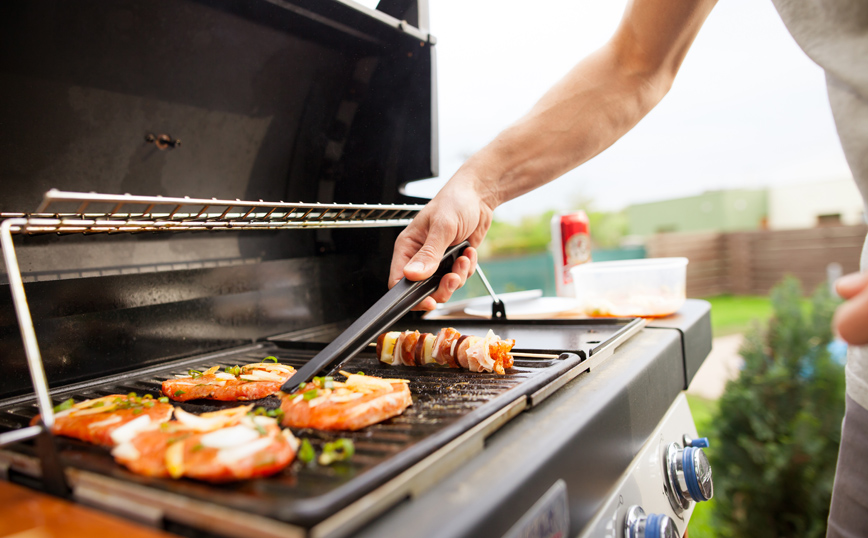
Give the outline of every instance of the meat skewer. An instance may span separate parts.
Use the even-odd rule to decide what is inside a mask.
[[[509,354],[513,357],[529,358],[538,359],[549,359],[551,360],[560,358],[558,354],[544,353],[518,352],[510,350]],[[368,347],[374,348],[378,347],[376,342],[368,343]]]
[[[437,364],[453,368],[465,368],[475,372],[495,372],[502,375],[513,365],[513,358],[510,352],[515,343],[513,339],[502,340],[490,330],[485,337],[462,335],[453,328],[442,328],[437,335],[415,331],[393,332],[384,333],[379,336],[376,344],[377,354],[380,361],[392,365],[421,366],[428,364]]]

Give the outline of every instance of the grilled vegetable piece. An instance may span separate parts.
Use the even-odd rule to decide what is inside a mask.
[[[153,425],[168,421],[172,415],[173,406],[167,402],[154,399],[149,395],[141,397],[133,393],[127,395],[116,394],[83,401],[76,404],[69,400],[58,406],[52,432],[59,435],[75,438],[89,443],[110,447],[125,438]],[[31,422],[36,423],[39,419],[38,415]]]
[[[453,328],[444,328],[436,335],[414,331],[381,333],[377,343],[377,355],[380,361],[393,365],[421,366],[434,363],[454,368],[465,368],[475,372],[492,371],[502,375],[507,368],[512,368],[513,358],[510,352],[515,343],[512,339],[502,340],[490,330],[485,337],[462,335]]]
[[[282,430],[275,418],[250,414],[251,405],[194,416],[177,407],[175,414],[178,420],[150,429],[115,447],[112,454],[118,462],[136,473],[148,476],[177,478],[186,477],[209,482],[220,483],[273,475],[288,466],[295,458],[298,442],[289,430]]]
[[[295,428],[309,428],[321,430],[357,430],[400,414],[413,403],[407,380],[399,379],[386,379],[358,374],[342,373],[346,378],[345,382],[336,381],[329,377],[315,378],[312,382],[305,384],[293,393],[283,397],[281,408],[284,414],[283,425]]]
[[[224,401],[243,401],[264,398],[279,391],[284,382],[295,373],[294,367],[278,363],[263,361],[242,366],[229,367],[222,371],[216,366],[202,372],[191,370],[189,375],[167,380],[162,383],[162,393],[175,401],[186,401],[196,399],[208,399]]]

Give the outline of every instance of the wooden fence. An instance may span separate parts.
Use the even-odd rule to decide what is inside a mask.
[[[834,261],[841,265],[844,274],[858,270],[862,247],[868,230],[868,225],[853,226],[835,226],[796,230],[769,230],[721,233],[659,234],[649,239],[646,245],[648,257],[684,256],[690,260],[687,270],[687,294],[691,297],[702,297],[726,293],[764,295],[788,273],[800,279],[806,292],[810,292],[827,278],[827,266]]]

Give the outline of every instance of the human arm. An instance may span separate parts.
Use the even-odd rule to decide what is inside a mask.
[[[633,0],[628,5],[623,18],[612,38],[602,47],[583,60],[541,98],[529,113],[501,133],[489,144],[470,158],[399,237],[395,245],[389,283],[390,287],[404,276],[411,280],[419,280],[432,275],[447,247],[468,238],[473,248],[480,244],[490,226],[493,210],[499,205],[559,177],[603,151],[629,130],[657,104],[667,92],[691,44],[714,4],[714,0]],[[418,306],[429,311],[438,302],[446,301],[471,273],[476,258],[474,251],[456,261],[453,273],[444,276],[437,291]]]
[[[836,283],[836,289],[839,295],[846,300],[836,311],[833,322],[836,332],[848,343],[852,345],[868,345],[868,273],[853,273],[840,278]]]

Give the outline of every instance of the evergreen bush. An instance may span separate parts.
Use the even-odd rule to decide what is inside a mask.
[[[809,312],[803,308],[799,281],[789,276],[774,288],[770,295],[774,313],[766,330],[756,327],[748,333],[740,352],[745,362],[739,377],[728,383],[716,416],[714,443],[709,451],[714,474],[715,496],[715,519],[721,536],[744,537],[822,537],[825,533],[844,409],[844,367],[831,358],[828,347],[832,339],[831,320],[836,304],[826,285],[821,285],[812,297]]]

